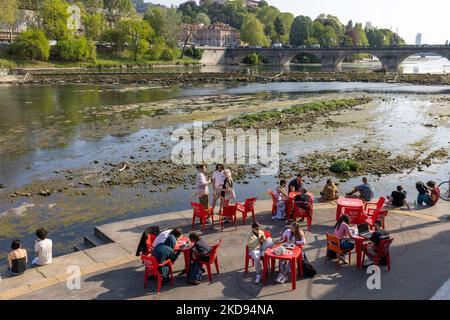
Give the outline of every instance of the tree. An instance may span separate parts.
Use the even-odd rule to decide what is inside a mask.
[[[95,60],[96,56],[96,48],[94,43],[83,36],[75,38],[75,37],[65,39],[58,41],[56,46],[56,50],[57,55],[60,60],[73,61],[82,61]]]
[[[151,7],[153,8],[148,8],[144,16],[144,18],[150,25],[154,31],[156,37],[164,38],[169,47],[173,47],[177,46],[179,35],[181,31],[179,27],[181,23],[182,19],[180,13],[173,7],[169,8],[161,7]]]
[[[113,46],[113,51],[116,53],[125,49],[125,47],[127,40],[127,36],[123,31],[116,28],[112,28],[114,29],[108,29],[102,34],[101,39],[102,41],[107,43]]]
[[[68,5],[65,1],[61,0],[44,0],[42,7],[41,6],[38,13],[40,21],[40,24],[47,37],[52,40],[59,40],[64,39],[69,37],[71,33],[67,25],[67,23],[69,16],[68,10]]]
[[[50,48],[49,41],[44,32],[40,30],[29,29],[17,36],[11,46],[11,50],[12,54],[22,59],[36,60],[40,60],[47,61],[50,55]]]
[[[275,32],[279,35],[284,36],[286,33],[286,31],[283,23],[280,17],[278,16],[277,16],[274,22]]]
[[[84,28],[84,33],[88,39],[96,41],[100,39],[106,28],[107,27],[106,22],[106,18],[104,13],[98,2],[91,2],[90,6],[86,7],[82,6],[81,8],[82,14],[82,24]]]
[[[148,40],[153,32],[152,28],[150,26],[147,21],[143,20],[139,16],[134,16],[134,17],[123,19],[119,22],[119,28],[126,36],[128,45],[133,53],[134,59],[136,62],[138,58],[142,54],[149,49],[149,44]]]
[[[103,0],[104,5],[103,6],[106,12],[106,17],[113,27],[116,27],[121,19],[124,17],[129,17],[135,13],[135,9],[133,3],[129,0]]]
[[[252,16],[244,23],[241,29],[241,39],[251,45],[264,46],[268,46],[269,42],[264,32],[264,26],[256,17]]]
[[[19,14],[20,14],[17,0],[3,0],[0,4],[0,24],[1,24],[5,25],[8,29],[9,33],[9,41],[12,42],[12,35],[14,30],[17,26],[17,22],[19,21]]]
[[[207,26],[211,24],[211,21],[209,17],[204,13],[202,12],[198,14],[196,18],[196,23],[202,24]]]
[[[297,46],[306,45],[310,42],[309,38],[311,38],[313,33],[313,23],[310,17],[304,16],[299,16],[294,19],[291,29],[290,34],[290,43]]]

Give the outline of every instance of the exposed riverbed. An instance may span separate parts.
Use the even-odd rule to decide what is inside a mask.
[[[177,86],[110,85],[9,86],[0,88],[0,258],[2,262],[13,238],[23,239],[27,248],[32,250],[33,232],[39,226],[47,227],[54,242],[56,255],[70,252],[75,244],[82,240],[82,235],[91,233],[94,225],[122,219],[188,208],[193,191],[192,185],[195,169],[190,166],[175,166],[169,161],[174,142],[170,140],[172,132],[179,127],[190,128],[195,120],[205,124],[222,123],[244,114],[275,110],[285,110],[297,105],[343,99],[367,99],[365,103],[324,113],[311,114],[303,120],[280,129],[281,170],[277,176],[259,176],[256,166],[231,166],[236,175],[236,192],[239,201],[249,196],[265,197],[266,188],[273,188],[280,177],[290,178],[297,171],[303,171],[308,188],[317,194],[328,176],[334,176],[328,169],[332,161],[345,158],[357,159],[363,166],[360,173],[335,177],[342,193],[358,183],[362,174],[367,174],[374,183],[377,195],[384,195],[401,183],[407,188],[409,201],[413,201],[415,194],[414,183],[417,179],[442,181],[450,170],[447,151],[450,143],[450,87],[406,84],[335,82],[286,82],[282,83],[252,83],[243,85],[216,83],[181,88]]]

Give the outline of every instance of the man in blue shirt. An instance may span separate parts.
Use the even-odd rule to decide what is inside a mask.
[[[359,192],[359,198],[364,201],[368,202],[372,200],[374,196],[374,190],[373,186],[369,183],[367,177],[363,177],[362,180],[363,184],[360,185],[355,187],[354,188],[351,192],[346,194],[347,197],[352,197],[355,193]]]

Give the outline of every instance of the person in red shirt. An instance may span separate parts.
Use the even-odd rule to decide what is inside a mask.
[[[431,193],[430,198],[431,198],[430,205],[433,206],[437,203],[440,197],[440,189],[436,186],[436,182],[432,181],[428,181],[427,183],[427,187],[428,187]]]

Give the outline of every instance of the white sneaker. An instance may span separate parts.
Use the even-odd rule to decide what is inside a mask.
[[[259,275],[256,275],[255,282],[255,284],[259,284],[261,280],[261,275],[257,274]]]
[[[281,284],[285,283],[286,279],[286,276],[282,275],[281,276],[281,277],[279,281],[280,285]]]
[[[281,277],[282,279],[282,274],[280,273],[275,281],[278,283],[280,283]]]

